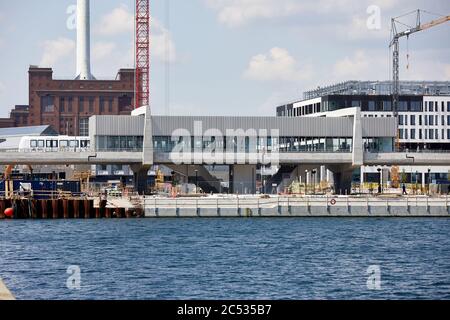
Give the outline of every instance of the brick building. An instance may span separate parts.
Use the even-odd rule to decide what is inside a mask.
[[[50,125],[60,134],[88,136],[88,119],[93,115],[129,115],[133,109],[134,99],[134,69],[120,69],[115,80],[63,80],[53,79],[53,70],[49,68],[41,68],[32,65],[29,69],[29,114],[27,120],[27,126]]]
[[[16,105],[14,109],[10,112],[10,117],[8,118],[0,118],[0,128],[4,128],[17,127],[27,126],[28,124],[29,106],[27,105]]]

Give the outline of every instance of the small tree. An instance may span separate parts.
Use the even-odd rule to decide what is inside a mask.
[[[398,188],[399,186],[399,170],[398,166],[392,166],[391,171],[391,184],[393,188]]]

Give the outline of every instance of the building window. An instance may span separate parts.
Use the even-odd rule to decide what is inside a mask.
[[[435,105],[435,112],[438,112],[438,103],[436,100]]]
[[[416,124],[415,119],[415,115],[410,115],[410,123],[411,125],[415,125]]]
[[[429,121],[428,121],[430,126],[434,125],[434,116],[433,115],[429,115]]]
[[[443,100],[441,103],[441,111],[444,112],[445,112],[445,105]]]
[[[73,97],[69,97],[68,102],[68,112],[71,113],[73,112]]]
[[[419,125],[422,125],[422,115],[419,115]]]
[[[82,113],[84,112],[84,97],[79,97],[79,112]]]
[[[93,114],[94,112],[94,97],[90,97],[89,100],[89,113]]]
[[[408,139],[408,129],[405,129],[404,132],[404,139]]]
[[[404,115],[399,115],[398,118],[398,124],[400,125],[404,125],[403,116]]]
[[[415,136],[416,130],[415,129],[411,129],[410,136],[411,139],[416,139],[416,134]]]
[[[55,108],[54,103],[54,97],[50,96],[44,96],[42,97],[41,98],[41,105],[43,112],[47,113],[51,113],[54,112]]]
[[[60,108],[60,113],[64,113],[65,111],[65,99],[64,97],[60,97],[60,103],[59,110]]]
[[[445,139],[445,133],[443,128],[441,131],[441,139]]]
[[[399,137],[400,139],[404,139],[404,129],[399,129]]]
[[[428,132],[429,139],[432,140],[434,136],[434,129],[429,129]]]
[[[447,139],[450,139],[450,129],[447,129]]]
[[[448,101],[447,104],[447,112],[450,112],[450,101]]]
[[[375,111],[375,101],[368,101],[368,111]]]
[[[437,129],[435,129],[435,139],[438,140],[439,138],[439,130]]]
[[[418,101],[411,101],[411,111],[416,112],[421,112],[422,110],[422,102]]]
[[[443,114],[441,117],[441,125],[445,125],[445,117]]]
[[[100,97],[100,114],[103,114],[105,111],[105,101],[103,97]]]
[[[386,111],[392,111],[392,102],[390,101],[383,101],[383,110]]]
[[[108,112],[111,113],[113,112],[113,99],[111,99],[107,102],[109,103],[108,108]]]
[[[419,139],[422,140],[423,139],[422,134],[422,129],[419,129]]]
[[[398,111],[408,111],[408,102],[406,101],[399,101]]]
[[[87,118],[81,118],[79,122],[79,135],[82,136],[89,136],[89,119]]]

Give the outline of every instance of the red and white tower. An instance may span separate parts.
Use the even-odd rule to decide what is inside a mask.
[[[136,49],[135,47],[136,54],[135,97],[135,108],[137,108],[150,105],[150,30],[150,13],[149,0],[136,0]]]

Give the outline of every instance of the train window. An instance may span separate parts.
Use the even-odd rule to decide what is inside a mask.
[[[33,148],[37,148],[37,140],[31,140],[30,143],[30,147]]]
[[[70,147],[73,148],[79,147],[79,142],[76,140],[70,140]]]
[[[49,148],[57,148],[58,146],[58,141],[56,140],[47,140],[46,143],[46,147]]]
[[[44,148],[45,146],[45,141],[43,140],[38,140],[38,148]]]
[[[60,143],[60,147],[63,148],[68,147],[68,141],[66,140],[61,140]]]

